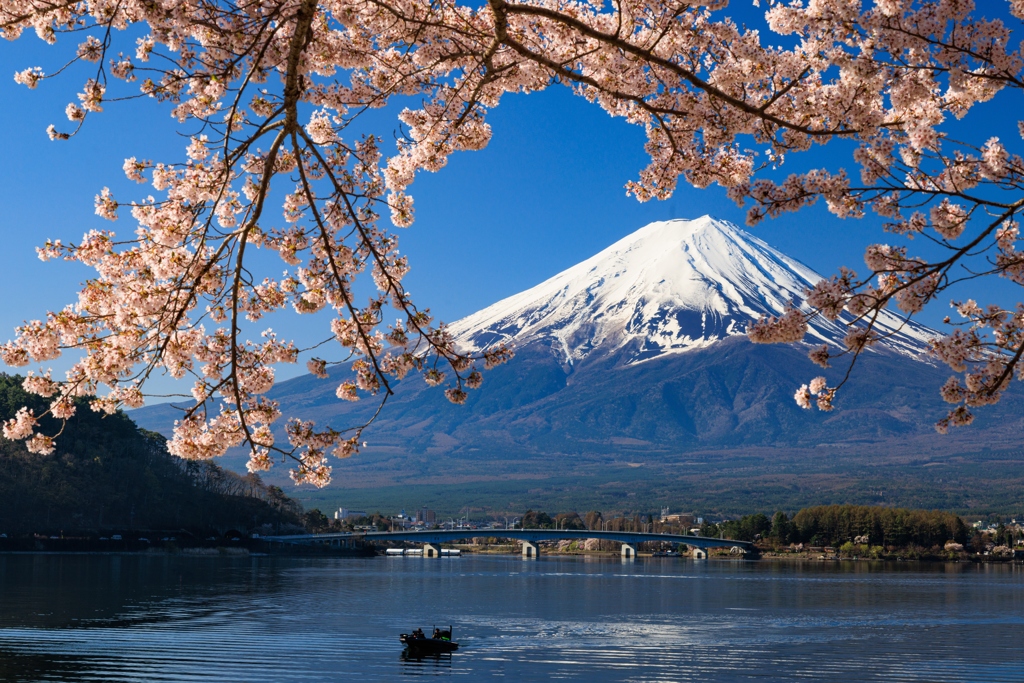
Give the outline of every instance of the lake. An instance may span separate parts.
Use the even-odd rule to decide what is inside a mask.
[[[714,681],[1024,681],[1024,565],[735,561],[664,558],[618,559],[498,556],[362,558],[204,557],[141,555],[8,554],[0,556],[0,680],[14,682],[57,681],[198,681],[215,682],[396,681],[408,676],[450,677],[466,680],[629,682]],[[459,652],[436,659],[404,660],[398,633],[452,624]]]

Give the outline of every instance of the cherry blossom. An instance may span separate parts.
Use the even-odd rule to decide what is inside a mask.
[[[1024,257],[1017,248],[1024,164],[1006,139],[956,140],[947,130],[976,106],[1024,86],[1019,38],[1002,19],[983,18],[970,0],[768,1],[763,27],[747,28],[728,18],[727,0],[696,2],[505,0],[463,5],[451,0],[270,0],[254,5],[185,0],[66,3],[2,0],[0,34],[13,41],[32,31],[68,61],[62,69],[23,68],[14,79],[29,88],[84,69],[88,75],[63,111],[73,129],[47,128],[52,140],[68,140],[93,116],[139,96],[163,102],[171,118],[195,131],[179,161],[124,161],[125,177],[151,187],[150,194],[117,198],[99,185],[95,212],[125,228],[90,232],[77,243],[50,240],[39,249],[40,258],[77,261],[95,270],[72,305],[21,326],[0,353],[11,367],[46,362],[73,348],[83,354],[60,381],[37,373],[26,388],[51,397],[51,414],[69,414],[72,398],[89,395],[96,411],[138,405],[154,372],[190,380],[195,404],[182,415],[168,448],[182,458],[211,458],[243,443],[251,450],[249,469],[262,472],[276,459],[291,459],[295,482],[325,485],[332,475],[327,456],[349,457],[360,448],[362,429],[289,423],[283,439],[270,439],[280,409],[264,397],[276,380],[276,364],[296,362],[305,350],[271,333],[253,341],[240,331],[285,308],[331,318],[309,371],[337,384],[338,399],[389,398],[393,382],[416,370],[455,404],[466,401],[486,370],[509,359],[511,350],[498,346],[472,358],[463,354],[443,324],[413,302],[402,282],[410,267],[385,219],[403,229],[415,221],[412,187],[418,173],[442,171],[452,153],[485,148],[493,133],[486,117],[506,93],[530,93],[560,84],[643,132],[650,161],[625,188],[640,201],[671,196],[680,180],[700,188],[716,182],[747,210],[750,224],[822,201],[834,215],[852,220],[875,212],[896,242],[870,246],[863,278],[847,269],[809,291],[807,305],[751,326],[750,339],[761,342],[800,342],[813,314],[851,326],[844,349],[812,349],[811,359],[823,366],[846,353],[852,361],[877,338],[874,318],[891,304],[910,318],[934,303],[967,269],[1024,285]],[[962,377],[942,393],[956,404],[938,428],[970,423],[972,408],[994,402],[1024,366],[1024,310],[959,304],[960,319],[932,350]],[[839,138],[852,145],[859,174],[849,175],[844,164],[778,176],[786,158]],[[388,159],[378,137],[360,134],[363,113],[391,105],[405,133]],[[38,434],[26,416],[3,428],[39,452],[53,451],[55,436]],[[815,381],[796,392],[799,405],[830,410],[837,389]],[[256,249],[277,253],[285,273],[255,273],[250,269]],[[937,259],[913,255],[912,238],[929,239],[945,253]],[[372,281],[374,296],[356,300],[355,282]],[[327,369],[343,362],[351,373],[332,381]],[[1003,11],[1024,19],[1021,2],[1008,0]]]
[[[14,440],[27,438],[32,434],[37,421],[32,411],[27,408],[23,407],[18,410],[15,417],[5,422],[3,426],[3,433],[5,438]]]

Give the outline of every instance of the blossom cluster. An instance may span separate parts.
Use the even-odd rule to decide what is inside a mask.
[[[258,341],[242,337],[242,330],[287,307],[301,314],[328,311],[337,360],[311,359],[310,371],[327,378],[329,366],[347,362],[353,375],[336,381],[339,399],[387,398],[392,381],[429,366],[428,382],[445,385],[447,399],[460,404],[482,382],[480,370],[508,360],[511,352],[500,345],[473,358],[461,352],[445,327],[415,305],[401,283],[410,269],[394,235],[378,225],[381,211],[411,220],[411,203],[390,187],[376,137],[348,135],[349,109],[381,105],[391,96],[421,91],[426,82],[392,56],[364,41],[367,34],[392,42],[401,36],[376,10],[285,0],[259,10],[278,28],[267,32],[260,19],[243,19],[247,11],[188,1],[178,5],[134,1],[53,7],[15,0],[0,7],[0,33],[12,39],[29,27],[52,42],[60,33],[85,31],[72,61],[104,65],[67,107],[67,118],[79,126],[89,114],[102,113],[113,81],[136,82],[144,94],[172,104],[172,117],[202,122],[205,134],[191,137],[181,164],[126,159],[126,178],[152,187],[153,195],[123,201],[105,187],[96,196],[96,214],[111,221],[132,220],[127,240],[111,231],[89,231],[77,244],[51,240],[38,250],[40,258],[76,261],[95,270],[73,305],[17,328],[17,339],[0,346],[3,362],[16,367],[53,360],[69,349],[85,350],[62,379],[29,372],[24,388],[51,400],[46,414],[63,421],[73,416],[77,397],[89,397],[90,408],[104,412],[142,405],[146,381],[154,371],[190,381],[194,403],[176,423],[168,450],[190,460],[214,458],[243,443],[250,449],[249,470],[264,471],[277,459],[292,459],[295,482],[326,486],[332,474],[326,456],[347,457],[359,451],[363,424],[346,431],[292,421],[284,430],[287,439],[274,438],[280,407],[264,396],[274,386],[277,364],[296,362],[302,350],[267,328]],[[33,452],[53,452],[53,436],[39,433],[38,417],[25,409],[3,427],[5,438],[25,439]],[[255,249],[276,252],[287,269],[283,276],[255,278],[244,256]],[[133,56],[110,51],[118,29],[147,24],[151,33],[139,39]],[[38,67],[19,72],[15,80],[34,89],[47,75]],[[356,300],[356,281],[366,276],[377,290],[368,302]],[[268,208],[272,186],[287,185],[277,219]],[[332,12],[363,28],[349,31],[325,20]],[[337,69],[354,70],[349,87],[338,86],[332,77]],[[316,106],[311,116],[300,120],[300,102]],[[163,71],[151,68],[156,57],[174,66]],[[388,83],[371,76],[397,69]],[[272,88],[267,75],[278,73],[281,86]],[[51,137],[62,139],[72,135],[51,128]]]
[[[801,408],[810,409],[812,404],[813,397],[817,397],[814,401],[818,409],[827,412],[833,410],[832,402],[834,398],[836,389],[828,387],[825,378],[820,376],[815,378],[808,384],[801,385],[796,392],[794,398],[796,402]]]
[[[904,245],[874,244],[866,250],[867,277],[844,271],[808,292],[808,306],[753,325],[749,336],[760,343],[800,341],[812,313],[852,326],[845,344],[854,357],[874,342],[873,319],[891,304],[913,317],[963,273],[955,268],[991,252],[984,271],[1024,285],[1024,257],[1016,247],[1024,162],[999,138],[954,142],[946,124],[1005,91],[1024,87],[1020,46],[1004,21],[979,17],[971,0],[771,1],[765,13],[766,31],[740,26],[722,13],[728,2],[502,0],[463,5],[453,0],[266,0],[257,6],[194,0],[95,0],[84,4],[7,0],[0,4],[0,36],[14,40],[28,30],[50,43],[67,34],[79,40],[68,60],[91,72],[64,112],[74,130],[47,129],[53,139],[67,139],[111,101],[140,95],[166,103],[172,117],[196,130],[180,163],[126,159],[123,172],[133,182],[151,184],[153,195],[124,200],[103,187],[96,196],[96,213],[109,221],[132,216],[128,236],[93,230],[78,243],[47,242],[38,255],[80,262],[96,270],[72,305],[22,326],[0,355],[12,367],[47,362],[71,347],[85,352],[62,380],[35,374],[25,387],[51,399],[50,414],[67,417],[81,395],[98,411],[139,404],[153,371],[191,379],[194,404],[179,421],[170,448],[184,458],[214,457],[233,445],[248,444],[253,471],[264,470],[276,456],[293,458],[295,481],[322,485],[329,480],[328,452],[347,457],[359,449],[360,433],[303,425],[287,428],[289,447],[274,442],[278,407],[263,397],[275,382],[275,364],[296,362],[302,350],[268,332],[261,342],[242,338],[240,329],[286,307],[303,314],[327,311],[337,360],[313,358],[308,369],[322,378],[336,362],[349,362],[352,373],[336,385],[340,400],[390,396],[391,382],[417,370],[456,404],[482,383],[480,371],[509,359],[502,346],[468,358],[442,324],[414,304],[402,284],[410,266],[380,216],[403,228],[416,217],[410,188],[418,172],[442,170],[453,153],[482,149],[493,136],[486,116],[505,94],[536,92],[558,83],[644,131],[650,162],[626,188],[641,201],[669,197],[681,180],[701,188],[716,182],[748,210],[751,224],[822,201],[839,218],[858,218],[873,210],[900,239],[927,237],[948,253],[943,258],[914,257]],[[966,308],[966,327],[935,343],[934,353],[965,375],[950,424],[965,424],[968,407],[998,398],[1021,356],[1020,311]],[[860,185],[842,169],[817,168],[780,178],[770,172],[793,155],[836,138],[853,142]],[[357,134],[359,116],[393,102],[414,103],[399,114],[403,134],[392,157],[384,160],[377,138]],[[287,268],[282,276],[258,276],[249,269],[253,250],[275,251]],[[54,446],[25,416],[5,430],[43,450]],[[65,70],[29,67],[14,76],[29,89]],[[796,398],[827,410],[837,387],[813,392],[811,383]],[[353,294],[365,278],[375,289],[367,302]],[[827,366],[830,354],[817,348],[811,359]],[[1008,0],[1011,14],[1024,18],[1020,0]]]

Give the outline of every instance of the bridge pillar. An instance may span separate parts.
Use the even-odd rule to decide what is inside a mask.
[[[621,555],[623,559],[636,559],[637,553],[635,546],[626,543],[622,543],[621,548]]]
[[[707,559],[707,549],[695,546],[692,549],[692,553],[693,559]]]
[[[539,556],[539,547],[535,544],[524,539],[522,542],[522,555],[524,559],[537,559]]]
[[[423,549],[423,557],[437,558],[441,556],[441,553],[439,548],[431,544],[424,544]]]

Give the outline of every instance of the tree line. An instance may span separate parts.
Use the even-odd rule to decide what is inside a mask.
[[[913,545],[927,547],[942,546],[948,542],[968,544],[976,534],[957,514],[941,511],[854,505],[827,505],[805,508],[790,516],[780,510],[770,517],[763,513],[747,515],[735,520],[716,522],[704,520],[695,528],[683,523],[666,523],[658,521],[654,515],[634,515],[605,518],[600,511],[591,511],[582,516],[574,512],[554,514],[531,510],[523,515],[522,528],[579,529],[617,531],[644,531],[686,535],[696,530],[699,535],[746,541],[764,541],[779,545],[802,544],[813,546],[837,546],[850,542],[886,547],[902,547]]]
[[[783,512],[776,512],[770,520],[763,512],[716,524],[707,523],[701,527],[701,535],[716,536],[748,541],[770,540],[780,544],[802,543],[813,546],[837,546],[847,542],[856,542],[883,547],[916,545],[926,547],[941,546],[950,541],[965,543],[972,537],[972,531],[958,515],[949,512],[855,505],[826,505],[802,509],[790,518]]]

